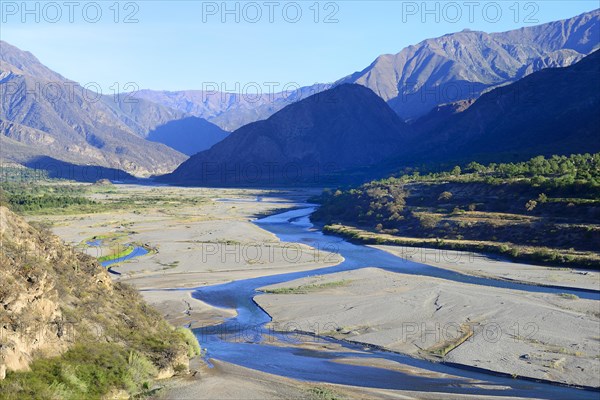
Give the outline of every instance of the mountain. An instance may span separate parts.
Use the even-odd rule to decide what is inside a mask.
[[[477,97],[491,88],[518,80],[534,72],[547,68],[569,66],[600,47],[600,10],[595,10],[569,19],[500,33],[486,33],[467,30],[424,41],[404,49],[398,53],[382,55],[366,68],[342,79],[336,83],[356,83],[368,87],[381,97],[406,121],[420,117],[439,105]]]
[[[598,48],[600,41],[600,10],[595,10],[572,18],[500,33],[488,33],[466,30],[423,41],[405,48],[398,53],[381,55],[365,69],[340,79],[332,84],[316,84],[295,90],[257,96],[213,91],[192,90],[171,92],[165,91],[141,90],[135,96],[205,119],[228,131],[232,131],[246,124],[267,118],[287,105],[340,84],[355,83],[368,87],[385,100],[402,119],[411,121],[424,115],[438,106],[463,100],[473,100],[492,88],[516,81],[536,71],[544,69],[571,65]]]
[[[169,172],[186,159],[184,155],[164,145],[144,140],[150,131],[171,121],[184,118],[186,114],[142,99],[132,99],[125,96],[101,96],[65,78],[41,64],[32,54],[0,41],[0,129],[3,161],[27,164],[40,157],[49,157],[77,166],[97,166],[125,171],[133,175],[140,176]],[[40,164],[40,168],[48,167]]]
[[[146,304],[136,290],[122,283],[113,283],[107,271],[93,258],[70,247],[46,230],[37,229],[2,205],[0,192],[0,317],[0,397],[8,399],[33,398],[108,398],[108,391],[126,388],[133,393],[139,392],[143,384],[160,374],[164,377],[172,375],[176,368],[188,366],[189,344],[181,332],[174,329],[155,311]],[[31,369],[30,373],[15,374],[14,371],[26,371]],[[142,361],[147,368],[136,368]]]
[[[278,92],[270,92],[268,87],[262,88],[263,92],[241,94],[237,93],[202,90],[174,91],[176,92],[164,91],[140,90],[133,95],[137,98],[144,99],[206,120],[227,131],[232,131],[252,122],[265,119],[290,104],[330,88],[331,84],[317,84],[297,89]]]
[[[161,177],[161,181],[190,184],[217,184],[222,185],[264,183],[316,183],[327,174],[342,171],[348,168],[374,164],[399,151],[409,134],[408,128],[387,105],[384,101],[367,88],[359,85],[342,85],[312,96],[286,107],[266,120],[249,124],[233,132],[225,139],[208,150],[191,157],[171,174]]]
[[[397,155],[400,163],[431,161],[449,162],[453,160],[500,161],[522,160],[532,156],[557,154],[562,155],[600,151],[600,49],[570,67],[546,69],[532,74],[512,84],[496,89],[484,94],[467,108],[449,114],[445,117],[440,117],[438,109],[418,121],[412,126],[416,131],[411,147],[412,151]]]
[[[188,117],[182,119],[171,121],[154,129],[148,134],[147,139],[154,142],[162,143],[184,154],[190,156],[208,149],[225,138],[230,133],[221,129],[217,126],[201,118],[193,117]]]

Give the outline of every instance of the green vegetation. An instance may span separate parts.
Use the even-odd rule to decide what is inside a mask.
[[[472,337],[474,333],[472,326],[468,324],[462,324],[460,328],[461,330],[461,335],[456,338],[452,340],[448,340],[434,346],[427,350],[432,354],[443,357]]]
[[[129,245],[124,250],[108,255],[103,256],[98,258],[98,262],[103,263],[101,262],[112,261],[127,256],[133,252],[135,248],[135,246]]]
[[[182,327],[178,327],[175,331],[188,346],[188,356],[191,358],[202,354],[202,350],[195,336],[191,330],[187,328]]]
[[[332,288],[345,286],[351,283],[351,280],[338,280],[340,281],[335,281],[317,284],[302,285],[297,287],[288,287],[284,288],[268,289],[263,292],[273,294],[305,294],[311,292]]]
[[[166,210],[181,206],[182,204],[197,205],[208,200],[204,198],[195,196],[178,196],[164,191],[150,190],[142,196],[135,194],[127,195],[119,192],[118,186],[110,184],[84,184],[54,179],[26,180],[6,180],[0,181],[0,203],[21,214],[38,215],[59,215],[96,213],[117,210],[130,210],[134,213],[139,213],[143,208],[160,207]]]
[[[549,158],[542,156],[534,157],[528,161],[515,163],[491,163],[487,165],[482,165],[476,162],[471,162],[464,167],[464,171],[458,166],[451,171],[429,173],[425,175],[421,175],[418,170],[407,169],[397,178],[390,178],[383,181],[388,182],[399,180],[405,182],[423,182],[445,180],[450,180],[456,182],[480,182],[490,184],[502,184],[518,182],[534,185],[540,187],[556,188],[577,186],[579,188],[600,188],[600,153],[593,154],[579,154],[568,156],[559,156],[555,155]]]
[[[313,400],[340,400],[344,397],[332,390],[326,387],[319,386],[315,386],[308,389],[309,398]]]
[[[371,243],[392,243],[413,246],[424,246],[499,253],[511,258],[547,264],[600,268],[600,255],[596,244],[600,241],[600,154],[568,156],[536,157],[527,162],[483,165],[475,163],[449,171],[422,175],[414,171],[410,174],[371,182],[355,188],[326,191],[316,200],[323,205],[312,215],[313,220],[327,224],[324,230]]]
[[[560,293],[559,296],[566,299],[575,300],[579,298],[578,296],[573,294],[567,293]]]
[[[47,359],[42,358],[38,359],[31,364],[31,370],[24,372],[9,372],[5,381],[0,381],[0,389],[3,393],[2,398],[19,400],[32,399],[101,399],[111,392],[122,391],[133,394],[137,394],[149,389],[150,383],[157,372],[156,367],[141,353],[108,343],[89,343],[76,345],[61,356]]]
[[[16,164],[10,165],[2,164],[0,167],[0,182],[4,183],[27,182],[32,182],[49,180],[47,171],[28,168]]]
[[[86,192],[81,185],[73,185],[57,184],[51,185],[35,183],[16,183],[4,182],[0,184],[0,196],[2,203],[7,205],[16,212],[24,213],[37,213],[53,209],[58,213],[63,213],[70,210],[76,209],[82,211],[89,209],[93,209],[98,203],[83,196]]]
[[[147,392],[158,373],[187,369],[188,357],[199,354],[200,349],[196,339],[189,330],[171,327],[157,311],[147,305],[134,288],[122,283],[115,283],[95,259],[64,245],[60,239],[44,231],[38,231],[9,211],[2,209],[5,233],[0,251],[0,303],[5,304],[22,295],[27,307],[5,310],[3,323],[20,329],[5,329],[0,337],[0,347],[23,343],[33,346],[42,345],[30,367],[30,371],[8,372],[6,378],[0,381],[0,398],[9,400],[34,399],[93,399],[136,396]],[[46,301],[44,307],[54,312],[40,312],[33,297]],[[44,359],[45,353],[61,355]]]

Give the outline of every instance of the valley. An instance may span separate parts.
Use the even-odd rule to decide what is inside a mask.
[[[483,3],[484,14],[450,21],[448,9],[461,10],[457,3],[363,2],[285,3],[278,21],[249,17],[262,6],[252,2],[120,2],[86,4],[83,11],[96,7],[97,19],[49,21],[48,9],[59,12],[69,4],[3,2],[0,47],[0,400],[71,400],[300,399],[305,400],[428,399],[598,399],[600,395],[600,11],[596,1]],[[498,20],[485,14],[494,5]]]
[[[600,288],[600,275],[592,270],[581,276],[569,270],[521,265],[519,271],[530,269],[531,274],[511,275],[509,263],[499,263],[483,256],[461,253],[456,263],[451,256],[439,263],[439,254],[431,261],[406,256],[406,248],[385,245],[381,250],[352,244],[312,229],[306,216],[315,209],[305,202],[321,192],[317,189],[219,189],[126,185],[86,185],[63,183],[73,193],[95,202],[96,212],[52,209],[29,211],[28,221],[49,228],[69,244],[94,257],[106,257],[133,243],[148,249],[148,253],[111,266],[112,280],[132,284],[172,325],[193,328],[206,357],[192,361],[193,374],[158,382],[157,399],[202,392],[201,398],[221,397],[244,390],[267,399],[291,396],[318,400],[321,392],[340,398],[417,396],[421,398],[437,398],[436,391],[451,399],[503,395],[526,398],[543,392],[543,398],[587,398],[591,394],[582,389],[568,389],[542,382],[561,382],[575,386],[598,387],[595,381],[599,340],[593,335],[600,325],[596,310]],[[572,318],[580,327],[568,337],[561,335]],[[359,383],[342,377],[360,370],[365,378]],[[437,390],[424,395],[425,378],[436,382]],[[540,383],[521,381],[520,377],[540,379]],[[501,337],[494,339],[496,327],[500,327]],[[293,354],[307,352],[300,360]],[[462,335],[472,331],[462,344]],[[472,372],[460,365],[476,367]],[[218,383],[232,381],[226,388]],[[317,372],[325,367],[327,374]]]

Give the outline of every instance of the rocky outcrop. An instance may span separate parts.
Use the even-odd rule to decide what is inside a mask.
[[[177,366],[187,365],[188,346],[184,342],[156,311],[149,308],[134,289],[122,284],[113,282],[105,269],[93,258],[83,254],[66,245],[48,231],[35,229],[4,206],[0,207],[0,378],[8,371],[26,370],[34,359],[59,355],[78,344],[87,343],[113,343],[140,352],[153,362],[161,375],[172,375]],[[166,340],[163,350],[148,348],[143,344],[157,340]]]

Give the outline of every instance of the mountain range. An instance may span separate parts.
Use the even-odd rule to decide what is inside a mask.
[[[114,168],[141,176],[167,172],[185,159],[184,155],[166,146],[144,141],[143,132],[164,122],[182,117],[182,113],[153,103],[141,100],[134,103],[126,103],[126,98],[115,99],[111,96],[101,96],[65,78],[44,66],[31,54],[20,50],[4,42],[0,42],[0,128],[2,132],[2,159],[22,163],[33,163],[41,157],[49,157],[77,165],[90,165]]]
[[[366,68],[342,78],[332,84],[317,84],[290,91],[246,96],[214,90],[192,90],[175,92],[144,90],[137,92],[135,96],[206,119],[226,130],[231,131],[251,122],[267,118],[287,105],[342,83],[357,83],[369,88],[386,101],[403,120],[414,120],[426,114],[439,105],[476,98],[492,88],[513,82],[541,69],[569,66],[600,47],[600,10],[595,10],[572,18],[500,33],[489,33],[466,30],[423,41],[405,48],[398,53],[381,55]],[[211,82],[210,89],[219,86]]]
[[[600,151],[600,49],[571,66],[538,71],[514,83],[494,89],[472,102],[463,101],[440,107],[413,124],[405,124],[382,99],[369,89],[357,84],[342,84],[286,107],[266,120],[249,124],[232,133],[229,137],[208,150],[193,156],[172,173],[160,179],[169,183],[225,186],[239,184],[271,183],[282,184],[322,184],[351,180],[394,171],[407,166],[437,163],[480,161],[520,161],[536,155],[568,154]],[[286,175],[286,167],[293,172]]]
[[[5,162],[15,162],[42,169],[52,169],[60,177],[74,177],[67,171],[69,165],[76,167],[88,167],[94,170],[87,173],[93,178],[104,176],[108,172],[125,171],[121,176],[148,176],[170,172],[188,157],[184,153],[191,154],[209,148],[228,134],[211,123],[194,117],[194,124],[189,123],[190,116],[183,112],[125,94],[116,96],[99,94],[71,81],[46,67],[30,53],[21,50],[0,40],[0,105],[1,159]],[[166,138],[165,133],[172,133],[175,124],[179,144],[169,147],[175,138]],[[83,178],[80,173],[74,178]]]
[[[538,152],[581,150],[582,137],[595,146],[593,113],[597,111],[596,82],[593,72],[597,53],[581,64],[575,64],[600,47],[600,9],[568,19],[501,33],[463,31],[424,41],[392,55],[381,55],[367,68],[331,83],[259,95],[227,93],[216,90],[171,92],[143,90],[133,94],[99,95],[47,68],[31,54],[0,40],[0,161],[20,163],[31,167],[78,172],[64,177],[87,180],[115,176],[128,178],[167,174],[162,180],[181,183],[206,181],[205,173],[220,174],[198,166],[219,165],[239,178],[243,173],[236,168],[252,166],[262,182],[268,174],[283,180],[294,166],[319,168],[315,173],[348,177],[348,170],[368,170],[384,163],[392,167],[475,157],[489,158],[495,152],[514,158]],[[280,171],[256,172],[267,165]],[[308,179],[309,171],[302,171],[303,179]],[[223,181],[213,176],[209,180]]]
[[[512,84],[498,88],[484,94],[470,105],[462,102],[446,106],[452,112],[438,108],[412,126],[417,132],[409,145],[411,152],[397,153],[397,159],[403,163],[422,160],[447,162],[451,160],[462,161],[505,161],[522,160],[538,155],[583,153],[600,151],[600,49],[571,66],[562,68],[549,68],[532,74]]]
[[[572,18],[500,33],[489,33],[466,30],[437,38],[425,40],[414,46],[409,46],[398,53],[379,56],[368,68],[340,80],[339,83],[358,83],[370,88],[387,102],[404,120],[411,120],[424,115],[438,105],[477,97],[491,88],[513,82],[541,69],[569,66],[600,47],[600,10],[595,10]]]

